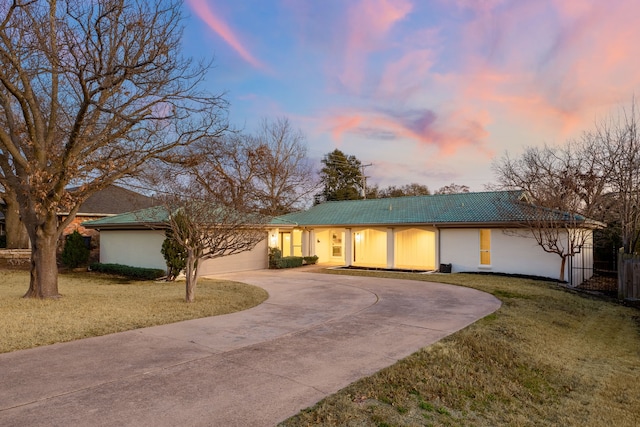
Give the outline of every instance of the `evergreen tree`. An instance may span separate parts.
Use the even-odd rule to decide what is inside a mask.
[[[356,200],[363,198],[362,192],[364,185],[364,178],[361,168],[361,162],[354,155],[347,155],[336,148],[333,152],[327,154],[322,161],[324,166],[321,170],[321,182],[323,186],[323,191],[316,199],[316,203],[320,201]]]
[[[173,281],[186,266],[187,256],[187,252],[185,248],[177,242],[170,230],[166,231],[166,238],[162,245],[161,252],[164,257],[167,267],[167,281]]]
[[[87,263],[90,254],[90,250],[87,247],[83,236],[76,230],[71,234],[67,236],[61,257],[63,264],[69,268],[74,268]]]

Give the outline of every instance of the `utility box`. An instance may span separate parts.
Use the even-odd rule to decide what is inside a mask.
[[[446,264],[440,264],[439,271],[441,273],[451,273],[452,269],[452,264],[450,263]]]

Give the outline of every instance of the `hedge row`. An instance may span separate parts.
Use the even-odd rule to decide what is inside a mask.
[[[113,274],[130,278],[146,280],[153,280],[165,276],[166,272],[161,269],[135,267],[118,264],[112,264],[92,263],[89,268],[92,271],[103,273]]]
[[[270,257],[270,268],[276,269],[291,268],[299,267],[305,264],[316,264],[318,260],[317,256],[302,257],[296,256],[289,256],[287,257],[280,257],[282,258],[274,257]]]
[[[296,256],[289,256],[287,257],[283,257],[275,260],[274,267],[278,269],[287,268],[292,268],[299,267],[303,265],[303,258]]]

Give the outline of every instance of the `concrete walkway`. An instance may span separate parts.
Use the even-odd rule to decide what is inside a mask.
[[[259,306],[243,312],[120,333],[0,355],[0,426],[272,426],[360,378],[367,376],[495,311],[501,303],[493,296],[471,289],[433,283],[308,273],[299,271],[257,271],[224,275],[220,277],[261,286],[269,292],[270,298]]]

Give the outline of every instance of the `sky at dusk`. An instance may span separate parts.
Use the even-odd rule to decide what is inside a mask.
[[[481,192],[494,178],[490,163],[506,151],[517,156],[525,145],[559,145],[593,127],[594,122],[630,104],[632,97],[640,95],[640,0],[185,0],[186,25],[184,43],[185,55],[215,60],[206,84],[212,92],[226,92],[232,124],[251,132],[263,118],[286,117],[307,136],[308,156],[319,164],[323,155],[337,148],[372,166],[367,168],[368,183],[383,187],[417,182],[435,190],[453,182]]]

